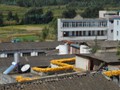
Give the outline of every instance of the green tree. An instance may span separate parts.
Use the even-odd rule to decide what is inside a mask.
[[[92,53],[96,53],[99,48],[97,40],[97,35],[94,41],[95,44],[94,45],[91,50]]]
[[[15,13],[14,18],[14,19],[18,24],[19,22],[19,18],[17,13]]]
[[[35,24],[42,23],[42,18],[43,12],[42,8],[33,8],[31,9],[25,13],[25,16],[23,22],[26,24]]]
[[[99,11],[99,10],[103,10],[103,6],[99,5],[98,6],[96,5],[97,6],[87,7],[83,13],[81,15],[82,17],[87,18],[93,18],[98,17]]]
[[[62,12],[62,17],[65,18],[74,18],[76,15],[77,14],[75,10],[73,9],[69,9]]]
[[[30,0],[18,0],[16,1],[17,5],[24,7],[28,7],[32,6],[30,2]]]
[[[43,39],[44,41],[47,37],[49,33],[49,29],[45,27],[42,31],[41,34],[42,41]]]
[[[53,15],[52,11],[47,11],[43,16],[43,23],[50,23],[48,22],[52,21],[53,17]]]
[[[7,19],[8,21],[13,20],[13,15],[12,11],[9,11],[7,17]]]
[[[1,11],[0,14],[0,26],[3,26],[3,15]]]

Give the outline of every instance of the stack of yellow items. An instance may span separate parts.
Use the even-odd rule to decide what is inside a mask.
[[[64,62],[75,62],[75,58],[67,58],[69,59],[64,59],[52,60],[51,63],[55,65],[58,65],[60,67],[52,68],[41,68],[35,67],[31,68],[35,71],[40,72],[53,72],[65,70],[73,70],[74,68],[74,66],[72,65],[67,64]]]
[[[102,73],[109,77],[113,76],[117,76],[120,75],[120,70],[114,70],[110,71],[107,71]]]
[[[33,79],[26,77],[21,76],[17,76],[16,79],[17,82],[21,82],[33,80]]]

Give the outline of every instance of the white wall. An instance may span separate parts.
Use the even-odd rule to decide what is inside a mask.
[[[66,54],[68,54],[68,45],[66,44],[62,45],[60,45],[55,48],[58,49],[59,49],[59,55]]]
[[[61,32],[62,24],[61,19],[58,19],[58,41],[60,41],[60,39],[62,36],[62,30]]]
[[[83,37],[85,36],[79,37],[71,36],[73,37],[62,37],[58,39],[58,41],[67,40],[95,40],[96,38],[96,36],[92,36],[88,37],[90,36]],[[97,39],[102,40],[106,40],[107,38],[107,36],[97,36]]]
[[[66,22],[61,19],[58,19],[58,41],[67,40],[93,40],[97,37],[95,36],[81,36],[81,37],[79,36],[75,36],[63,37],[63,31],[98,31],[103,30],[107,32],[108,28],[109,27],[61,27],[63,26],[63,22]],[[97,39],[103,40],[107,39],[107,35],[103,36],[98,36]],[[75,21],[71,19],[71,20],[68,21],[70,22]],[[67,19],[66,18],[66,20],[67,20]]]
[[[88,46],[84,45],[80,45],[80,53],[83,54],[89,54],[90,52],[90,48]]]
[[[99,18],[105,18],[104,14],[108,11],[99,11]]]
[[[111,23],[108,19],[108,33],[107,31],[108,40],[113,40],[114,34],[113,35],[114,31],[114,23]],[[113,33],[112,31],[113,29]]]
[[[0,59],[1,58],[7,57],[7,54],[5,53],[1,53],[0,55]]]
[[[33,51],[31,52],[31,56],[37,56],[39,54],[37,52]]]
[[[114,19],[114,36],[113,40],[120,40],[120,19]],[[118,36],[117,34],[118,31]]]
[[[86,70],[89,70],[89,60],[85,58],[79,57],[81,56],[76,56],[75,67],[78,68]]]

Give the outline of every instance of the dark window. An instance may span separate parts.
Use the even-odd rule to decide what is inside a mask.
[[[65,37],[69,36],[69,32],[68,31],[64,31],[63,34],[64,38]]]
[[[83,31],[83,36],[86,36],[86,31]]]
[[[88,31],[88,36],[91,36],[91,31]]]
[[[8,52],[7,57],[14,57],[14,53],[9,53]]]
[[[100,36],[100,31],[97,31],[97,35]]]
[[[77,21],[76,26],[77,28],[79,23]]]
[[[44,52],[38,52],[38,56],[45,55],[47,54]]]
[[[21,55],[26,56],[31,56],[31,53],[29,52],[25,52]]]
[[[101,36],[104,36],[104,31],[102,29],[101,34]]]
[[[113,30],[111,30],[111,33],[113,33]]]
[[[119,33],[117,30],[117,35],[118,37]]]
[[[82,36],[82,32],[80,30],[79,32],[79,36]]]
[[[72,36],[75,36],[75,32],[73,30],[72,32]]]
[[[95,31],[92,31],[92,36],[95,36]]]
[[[78,34],[78,31],[76,31],[76,36],[80,36]]]
[[[119,21],[117,21],[117,25],[119,25]]]
[[[115,21],[111,20],[109,21],[112,23]]]

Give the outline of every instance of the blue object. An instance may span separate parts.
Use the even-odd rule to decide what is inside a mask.
[[[3,72],[3,74],[7,74],[6,75],[10,73],[16,66],[18,64],[12,64],[8,69]]]

